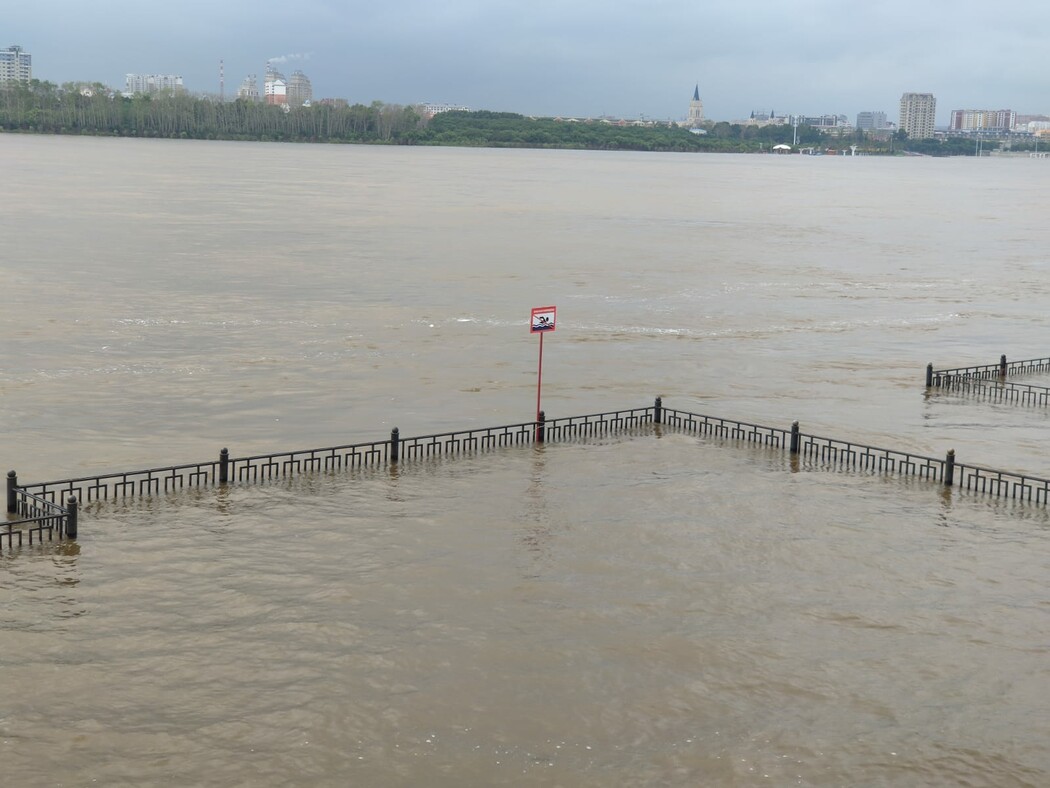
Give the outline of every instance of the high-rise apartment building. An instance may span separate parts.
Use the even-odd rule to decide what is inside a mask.
[[[294,106],[301,106],[305,104],[309,104],[312,100],[312,86],[308,77],[300,70],[296,70],[291,75],[287,83],[287,100],[289,105]]]
[[[885,129],[887,126],[886,113],[881,111],[863,111],[858,113],[856,121],[856,129],[870,131]]]
[[[243,99],[252,102],[258,102],[260,99],[260,94],[258,88],[256,74],[251,74],[243,80],[237,94],[238,99]]]
[[[913,139],[922,139],[934,137],[936,101],[932,93],[903,93],[900,102],[900,109],[899,128],[903,130]]]
[[[175,75],[135,74],[128,73],[126,77],[125,91],[130,94],[151,93],[156,93],[164,91],[171,91],[175,92],[183,90],[183,80],[181,76]]]
[[[30,82],[32,78],[31,63],[31,55],[17,45],[12,45],[5,49],[0,49],[0,83],[17,82]]]

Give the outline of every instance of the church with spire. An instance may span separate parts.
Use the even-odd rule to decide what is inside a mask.
[[[686,121],[684,125],[688,128],[699,128],[703,125],[704,119],[703,104],[700,97],[698,83],[697,83],[694,89],[694,93],[689,105],[688,113]]]

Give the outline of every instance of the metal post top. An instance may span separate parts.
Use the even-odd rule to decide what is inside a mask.
[[[16,478],[17,475],[15,470],[11,470],[7,473],[8,478]]]

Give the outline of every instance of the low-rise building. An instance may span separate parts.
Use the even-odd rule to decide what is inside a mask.
[[[452,111],[470,111],[469,107],[461,105],[457,105],[449,103],[433,102],[424,102],[420,107],[425,118],[430,118],[437,114]]]
[[[125,92],[129,94],[149,94],[167,91],[179,92],[183,90],[183,78],[177,75],[138,74],[127,73],[126,77]]]
[[[1008,132],[1013,130],[1017,124],[1017,113],[1011,110],[1006,109],[1002,110],[953,110],[950,117],[949,130],[956,132]]]
[[[819,116],[802,116],[798,118],[798,125],[805,125],[822,131],[843,130],[848,130],[852,128],[849,123],[846,115],[840,115],[827,114]]]

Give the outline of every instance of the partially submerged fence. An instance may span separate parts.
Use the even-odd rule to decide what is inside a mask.
[[[31,544],[64,537],[77,538],[78,503],[75,497],[70,497],[64,506],[56,502],[54,496],[42,496],[18,486],[16,471],[9,471],[7,478],[7,514],[13,518],[0,523],[0,551],[6,539],[8,548],[22,545],[25,539]]]
[[[975,492],[1045,505],[1050,502],[1050,479],[963,463],[956,460],[954,450],[949,450],[944,458],[940,458],[882,448],[800,432],[797,421],[787,430],[664,408],[664,417],[667,424],[691,433],[761,444],[787,450],[792,454],[831,467],[851,468],[860,471],[911,476]]]
[[[671,428],[690,434],[759,445],[786,452],[822,466],[851,469],[876,474],[911,476],[974,492],[1047,505],[1050,500],[1050,480],[957,462],[952,450],[943,459],[803,433],[796,422],[786,429],[666,408],[658,396],[652,406],[548,420],[541,411],[538,421],[403,438],[395,427],[388,439],[333,447],[264,454],[235,458],[225,449],[212,461],[31,484],[20,487],[14,470],[8,474],[8,514],[19,518],[0,524],[0,550],[6,537],[8,546],[21,545],[24,534],[31,544],[35,538],[77,537],[78,503],[171,493],[186,488],[257,482],[313,472],[374,467],[440,457],[453,457],[502,448],[549,442],[567,442],[638,430],[649,425]]]
[[[931,362],[926,369],[926,387],[983,396],[1001,402],[1043,406],[1050,405],[1050,388],[1046,387],[1010,382],[1007,378],[1022,375],[1050,372],[1050,358],[1032,359],[1008,362],[1006,356],[1002,355],[999,363],[939,370],[934,369]]]
[[[542,412],[538,421],[402,438],[395,427],[389,439],[330,447],[234,457],[224,447],[216,460],[20,485],[15,471],[10,471],[7,478],[7,512],[10,519],[0,523],[0,549],[38,540],[77,536],[78,510],[80,503],[167,494],[187,488],[253,482],[318,471],[332,471],[394,464],[399,462],[472,453],[539,442],[564,442],[625,431],[653,420],[653,406],[547,420]]]

